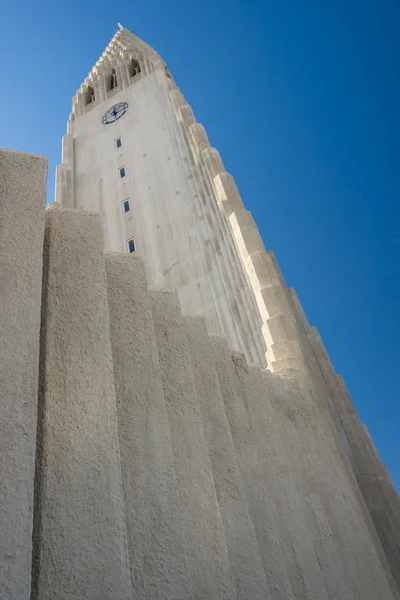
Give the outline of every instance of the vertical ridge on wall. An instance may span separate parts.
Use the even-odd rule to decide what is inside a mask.
[[[42,319],[42,379],[40,388],[41,416],[41,437],[38,441],[41,460],[37,473],[38,478],[36,508],[38,525],[35,538],[36,597],[41,600],[56,600],[68,597],[96,600],[109,600],[117,595],[120,600],[132,600],[132,593],[126,539],[126,531],[117,430],[114,384],[103,248],[102,223],[100,215],[59,208],[51,208],[47,210],[44,258],[46,275]]]
[[[266,576],[272,598],[282,600],[299,597],[324,597],[323,593],[312,596],[308,595],[303,579],[309,576],[302,571],[293,546],[291,555],[284,555],[282,543],[296,544],[296,533],[299,529],[298,519],[285,528],[285,522],[276,519],[285,513],[286,494],[280,495],[274,476],[274,468],[280,468],[272,464],[273,456],[266,457],[264,447],[268,442],[268,421],[264,418],[269,406],[266,396],[264,410],[260,413],[255,411],[252,395],[245,393],[237,371],[244,370],[243,376],[249,376],[249,368],[243,356],[236,353],[232,355],[224,339],[213,338],[215,349],[221,388],[228,418],[249,504],[250,514],[254,524]],[[300,550],[307,552],[307,538],[303,541],[300,531]],[[274,453],[279,457],[279,445]],[[254,427],[256,419],[259,423],[258,429]],[[251,390],[251,381],[248,388]]]
[[[214,330],[209,326],[210,333],[224,332],[229,336],[230,342],[234,348],[240,348],[239,323],[233,318],[232,301],[228,294],[228,284],[223,262],[221,256],[221,248],[219,243],[215,238],[215,232],[212,226],[212,219],[207,204],[207,196],[204,190],[190,140],[190,127],[196,122],[192,110],[187,104],[182,107],[178,107],[177,111],[178,121],[181,125],[180,133],[183,138],[187,153],[190,160],[187,168],[194,193],[190,199],[189,204],[196,217],[194,221],[194,226],[199,239],[206,266],[206,271],[209,279],[215,306],[221,330]]]
[[[177,292],[149,290],[143,260],[125,254],[103,253],[102,217],[53,204],[45,213],[46,162],[41,157],[0,150],[0,549],[0,600],[253,600],[392,600],[399,598],[393,578],[399,533],[399,499],[365,427],[361,423],[341,378],[334,371],[317,330],[308,324],[295,292],[287,288],[273,253],[260,249],[250,215],[238,209],[234,218],[240,221],[241,251],[253,271],[270,349],[271,371],[246,362],[243,354],[230,351],[225,337],[208,334],[205,317],[183,315]],[[230,174],[222,173],[215,178],[221,186],[220,204],[232,216],[231,206],[241,206]],[[205,145],[201,128],[194,128],[199,146]]]
[[[192,597],[188,578],[186,554],[176,491],[176,476],[174,467],[170,435],[151,309],[143,261],[132,256],[106,253],[106,267],[119,434],[132,583],[135,597],[156,600],[167,599],[186,600]]]
[[[372,534],[374,539],[378,536],[380,541],[376,540],[375,546],[392,587],[397,585],[400,589],[400,501],[392,481],[386,469],[380,460],[372,441],[359,419],[357,412],[341,376],[336,374],[317,328],[310,326],[296,291],[290,287],[289,292],[308,341],[307,348],[311,363],[326,387],[326,395],[332,418],[337,428],[344,449],[348,457],[349,463],[362,495],[360,506],[364,513],[367,524],[373,523],[375,530]],[[383,549],[385,556],[381,555]]]
[[[187,266],[189,271],[190,265],[195,276],[194,280],[189,285],[189,290],[182,288],[177,290],[182,306],[196,306],[196,302],[193,302],[193,295],[201,297],[202,306],[207,308],[203,311],[207,316],[207,321],[210,331],[222,331],[221,314],[216,303],[216,292],[211,283],[213,279],[207,238],[203,237],[204,227],[202,222],[204,218],[199,209],[197,200],[198,192],[194,179],[191,166],[191,157],[188,144],[184,141],[180,127],[174,112],[170,123],[171,138],[174,144],[176,154],[179,158],[177,163],[182,179],[187,182],[187,191],[184,205],[185,219],[181,226],[176,222],[177,230],[176,234],[180,236],[188,235],[189,230],[193,232],[193,236],[190,242],[192,249],[187,258]],[[178,98],[182,96],[178,90],[173,90],[169,92],[171,98]],[[186,272],[186,278],[190,281],[190,274]],[[191,314],[194,312],[192,308]]]
[[[391,597],[390,589],[383,573],[379,567],[379,560],[359,503],[358,488],[347,470],[342,451],[337,444],[328,406],[320,389],[312,378],[279,378],[274,374],[267,376],[280,387],[284,386],[278,396],[270,395],[274,402],[274,410],[278,417],[276,434],[285,437],[286,442],[283,448],[283,460],[294,472],[303,474],[296,478],[296,488],[304,508],[302,512],[306,523],[308,535],[322,569],[327,589],[331,595],[346,598],[349,593],[376,596],[382,594]],[[343,582],[339,596],[338,582]],[[346,509],[341,506],[344,501]]]
[[[175,293],[160,291],[152,291],[150,295],[164,391],[171,434],[171,439],[177,478],[178,499],[185,538],[189,570],[191,578],[193,598],[199,600],[206,598],[218,600],[229,600],[236,597],[233,584],[231,571],[222,522],[215,490],[212,472],[191,365],[190,346],[184,320],[181,313],[178,297]]]
[[[220,285],[224,291],[214,298],[221,325],[221,331],[228,336],[232,348],[243,349],[251,359],[264,361],[264,348],[260,351],[260,333],[257,329],[255,307],[248,293],[243,275],[233,255],[234,249],[230,239],[227,227],[214,200],[214,196],[206,174],[201,151],[205,147],[209,147],[208,139],[202,126],[196,122],[193,112],[178,90],[171,90],[169,94],[176,114],[177,122],[180,126],[180,136],[190,160],[187,164],[188,175],[194,192],[189,200],[198,214],[195,225],[199,235],[205,244],[203,251],[211,260],[209,276],[212,280],[212,287],[214,294]],[[211,329],[207,322],[210,333],[219,333]],[[222,304],[226,296],[226,305]]]
[[[294,557],[304,573],[302,585],[309,590],[317,590],[319,586],[324,586],[326,597],[338,599],[351,597],[351,583],[348,579],[346,569],[341,559],[337,541],[324,505],[320,498],[317,483],[318,477],[313,474],[309,475],[313,466],[307,462],[309,448],[313,446],[314,429],[318,426],[308,399],[304,399],[292,382],[269,372],[262,372],[257,368],[250,366],[248,375],[237,369],[246,395],[251,398],[254,409],[254,426],[258,432],[258,439],[263,439],[263,461],[268,477],[275,482],[275,491],[271,504],[276,515],[275,521],[282,525],[282,544],[285,552],[286,564],[291,565],[291,574],[295,577],[296,571],[290,557]],[[302,431],[303,426],[306,432],[303,438]]]
[[[195,176],[201,189],[201,195],[203,202],[203,207],[210,233],[210,238],[215,248],[217,260],[219,259],[221,277],[224,283],[227,296],[230,300],[229,307],[232,314],[232,321],[236,325],[239,342],[237,349],[241,349],[252,361],[262,360],[263,356],[259,354],[257,346],[252,339],[253,330],[248,308],[243,302],[245,297],[242,293],[245,288],[244,282],[240,278],[240,265],[233,255],[234,250],[225,221],[220,217],[222,216],[214,197],[213,192],[204,163],[202,152],[210,146],[207,135],[203,126],[195,121],[188,129],[187,135],[196,166]]]
[[[230,562],[238,600],[265,600],[270,597],[253,524],[250,517],[248,504],[229,425],[226,415],[217,373],[218,358],[215,351],[216,347],[208,336],[204,319],[199,317],[185,317],[190,342],[194,379],[202,417],[203,426],[208,447],[216,492],[222,519]]]
[[[0,148],[0,390],[0,598],[9,599],[28,600],[30,593],[31,567],[31,552],[37,412],[37,388],[39,360],[40,304],[42,281],[42,256],[46,194],[47,158]]]

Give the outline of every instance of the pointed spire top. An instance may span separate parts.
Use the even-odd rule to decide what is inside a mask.
[[[165,68],[165,63],[155,50],[123,26],[118,22],[118,29],[98,60],[82,84],[80,90],[89,86],[93,86],[93,82],[98,78],[100,74],[108,76],[117,63],[126,64],[133,58],[138,61],[142,61],[142,73],[148,73],[156,69]],[[147,65],[145,68],[144,59]]]

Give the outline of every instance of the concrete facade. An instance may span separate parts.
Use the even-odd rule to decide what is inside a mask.
[[[42,302],[41,346],[36,477],[36,513],[34,537],[33,594],[42,599],[53,600],[63,591],[64,596],[100,600],[116,597],[127,600],[132,598],[117,421],[107,288],[103,249],[101,217],[97,214],[78,214],[62,208],[47,210],[44,243],[44,282]]]
[[[37,418],[37,398],[39,354],[40,308],[42,280],[42,265],[45,195],[45,185],[47,177],[47,161],[42,157],[0,149],[0,346],[1,350],[0,369],[0,463],[0,598],[28,598],[30,589],[35,457]]]
[[[104,253],[101,216],[53,205],[44,211],[45,161],[15,153],[1,153],[6,172],[17,161],[34,187],[41,208],[31,215],[31,230],[38,233],[35,277],[42,273],[42,302],[37,292],[36,303],[41,310],[41,329],[36,319],[35,341],[41,352],[34,355],[33,380],[28,381],[32,405],[24,408],[32,430],[29,453],[22,445],[18,469],[8,472],[8,487],[1,489],[0,513],[2,517],[0,597],[9,600],[117,599],[216,599],[237,600],[305,598],[311,600],[359,599],[374,600],[398,598],[385,557],[363,511],[357,483],[348,470],[347,456],[339,450],[329,409],[318,390],[318,382],[309,370],[275,373],[247,363],[243,354],[231,352],[224,336],[209,336],[203,318],[183,315],[176,292],[147,289],[143,260],[126,254]],[[26,510],[16,509],[7,490],[19,487],[14,500],[32,498]],[[16,545],[16,531],[28,529],[22,555]],[[10,315],[15,305],[13,296],[2,293],[2,304]],[[5,387],[2,415],[15,395],[14,389]],[[15,194],[15,182],[6,178],[3,193]],[[1,454],[7,459],[10,444],[2,437]],[[33,503],[33,459],[36,445],[35,499]],[[9,418],[9,426],[16,426],[20,417],[18,410]],[[7,204],[14,217],[20,211],[16,203]],[[14,333],[12,328],[3,327],[4,339]],[[26,339],[9,341],[19,349]],[[31,368],[24,354],[22,368]],[[22,292],[31,301],[30,289]]]
[[[273,253],[266,251],[250,213],[244,208],[236,185],[157,54],[131,33],[121,27],[75,97],[56,180],[56,201],[45,211],[46,161],[41,157],[0,150],[0,380],[0,598],[6,600],[185,600],[399,600],[399,497],[354,407],[341,378],[335,373],[317,330],[309,325],[295,291],[287,287]],[[127,111],[108,125],[101,122],[106,110],[125,101]],[[127,254],[132,237],[137,245],[133,255]],[[129,211],[123,212],[123,200],[129,200]]]

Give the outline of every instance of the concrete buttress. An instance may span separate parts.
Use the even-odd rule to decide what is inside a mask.
[[[151,291],[150,295],[165,398],[171,434],[171,439],[177,478],[178,500],[183,523],[189,569],[194,599],[226,600],[236,598],[222,521],[215,490],[212,471],[192,369],[189,338],[176,293],[163,291]]]
[[[155,231],[165,217],[172,229],[174,216],[168,213],[172,202],[181,221],[169,240],[168,228],[162,232],[167,267],[158,262],[163,251],[149,244],[153,273],[180,289],[148,289],[148,264],[145,259],[104,250],[102,216],[68,207],[73,195],[60,174],[75,167],[73,138],[65,138],[65,167],[59,172],[58,191],[66,205],[53,204],[45,212],[46,161],[39,157],[1,150],[0,160],[0,599],[14,600],[399,600],[394,579],[398,562],[399,508],[398,495],[342,382],[331,365],[317,331],[309,326],[295,293],[289,292],[273,254],[264,251],[250,214],[244,210],[232,177],[225,172],[217,152],[209,147],[205,133],[177,93],[170,96],[176,102],[200,170],[196,177],[188,178],[195,161],[186,161],[187,190],[200,192],[192,213],[176,188],[169,204],[161,193],[148,194],[155,220],[144,218],[144,223]],[[254,283],[255,296],[245,293],[244,280],[223,235],[227,218],[235,222],[236,240]],[[232,351],[232,340],[248,327],[255,333],[258,322],[268,343],[269,368],[247,363],[245,355],[259,357],[264,346],[257,334],[249,337],[246,354]],[[92,82],[102,97],[127,89],[129,63],[119,62],[117,72],[122,90],[106,90],[107,71]],[[243,322],[226,337],[213,329],[227,307]],[[191,250],[180,249],[176,265],[173,246],[191,225],[198,236],[190,236]],[[159,94],[172,88],[152,53]],[[87,90],[82,90],[74,108],[77,118],[86,113]],[[219,215],[204,194],[219,189],[218,201],[225,215]],[[169,122],[177,149],[179,126],[174,111]],[[241,288],[236,305],[229,290],[234,282]],[[264,319],[251,318],[254,297]],[[139,58],[143,72],[152,68],[149,56]],[[224,293],[214,304],[211,290]],[[210,303],[205,315],[199,315],[202,303]],[[184,312],[195,298],[195,313]],[[126,218],[117,203],[116,219]],[[186,276],[197,268],[195,280]],[[218,288],[208,283],[219,278]]]
[[[218,501],[238,600],[264,600],[270,597],[253,523],[250,517],[248,503],[229,424],[226,414],[217,371],[219,367],[217,350],[212,338],[208,337],[204,319],[197,317],[188,317],[185,319],[191,345],[191,351],[194,379],[201,412],[204,431],[208,447]]]
[[[185,600],[191,598],[181,517],[177,502],[176,481],[169,426],[161,378],[161,372],[144,267],[142,260],[128,255],[106,253],[106,265],[119,435],[132,581],[135,598],[152,600],[167,599]]]
[[[35,559],[33,596],[39,600],[114,600],[132,600],[118,439],[114,383],[103,247],[102,222],[99,215],[58,208],[51,208],[47,211],[44,253],[44,271],[42,315],[39,427],[34,544]]]
[[[0,149],[0,422],[0,599],[5,600],[27,600],[30,595],[31,565],[31,551],[37,412],[37,387],[39,360],[40,305],[42,281],[42,256],[46,194],[47,160],[43,157]]]

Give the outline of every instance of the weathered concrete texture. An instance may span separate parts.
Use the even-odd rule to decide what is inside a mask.
[[[359,489],[339,442],[322,382],[305,366],[273,373],[247,364],[242,354],[231,353],[223,336],[209,336],[202,318],[182,316],[177,294],[167,291],[148,291],[142,261],[125,255],[103,254],[102,225],[100,216],[52,206],[46,213],[40,347],[38,358],[39,314],[30,303],[31,294],[39,307],[43,219],[39,190],[44,188],[44,162],[27,156],[18,171],[38,163],[40,176],[34,196],[30,227],[11,218],[8,225],[30,237],[36,264],[25,253],[31,272],[15,270],[21,304],[16,303],[8,245],[0,245],[2,300],[7,321],[0,313],[2,337],[19,371],[1,354],[1,381],[6,391],[0,409],[6,427],[1,442],[0,514],[2,529],[0,544],[2,598],[21,600],[196,600],[394,600],[398,594],[390,590],[376,536],[366,516]],[[397,504],[367,433],[358,431],[351,404],[343,389],[336,399],[343,419],[347,414],[350,445],[367,440],[359,449],[364,461],[356,463],[368,472],[368,493],[390,500],[390,506],[372,505],[383,530],[388,532],[397,515]],[[38,359],[39,363],[39,399],[34,513],[32,586],[30,590],[30,553]],[[5,163],[16,168],[21,157],[9,154]],[[3,240],[14,243],[8,231],[1,230]]]
[[[151,600],[168,599],[185,600],[191,597],[183,533],[176,493],[176,479],[157,348],[143,262],[139,259],[124,254],[106,254],[106,267],[117,406],[118,424],[131,570],[134,598]]]
[[[391,570],[388,578],[392,577],[396,583],[398,589],[400,589],[400,504],[399,497],[388,472],[380,460],[372,441],[366,429],[361,423],[350,397],[344,385],[338,377],[338,387],[330,388],[335,407],[349,447],[349,459],[371,519],[385,554],[386,562],[381,558],[383,568]],[[378,554],[380,551],[379,545],[375,544]]]
[[[368,598],[393,597],[378,559],[353,488],[336,447],[330,428],[329,415],[322,414],[311,389],[299,387],[296,382],[247,365],[242,355],[233,354],[232,359],[227,349],[220,348],[219,361],[225,360],[225,369],[218,368],[225,404],[249,500],[250,510],[255,526],[271,596],[275,598]]]
[[[37,406],[37,387],[39,359],[40,303],[42,279],[42,256],[45,204],[45,189],[47,174],[47,159],[38,156],[0,149],[0,599],[5,600],[27,600],[30,594],[34,475],[34,463],[36,440]]]
[[[257,537],[259,548],[270,593],[272,598],[281,600],[302,597],[297,595],[296,582],[293,591],[289,572],[290,564],[285,564],[285,558],[283,554],[277,528],[268,494],[274,495],[271,489],[274,485],[273,479],[267,475],[264,469],[269,464],[263,464],[260,459],[265,437],[265,432],[261,434],[261,439],[257,439],[254,433],[253,421],[263,417],[259,414],[253,415],[254,408],[248,395],[244,396],[242,386],[235,370],[235,361],[240,359],[240,364],[246,365],[242,355],[235,354],[233,358],[226,342],[223,338],[213,337],[211,341],[214,347],[214,353],[220,386],[236,452],[244,483],[251,516]],[[262,420],[261,428],[267,424]]]
[[[313,407],[305,401],[290,380],[286,381],[275,375],[250,367],[246,369],[235,367],[246,394],[253,398],[254,407],[253,418],[257,415],[254,425],[260,439],[264,440],[264,453],[263,460],[266,471],[273,482],[274,495],[271,499],[271,505],[278,526],[287,565],[294,585],[299,586],[306,597],[353,598],[352,581],[347,579],[347,573],[344,567],[339,547],[331,528],[331,524],[318,488],[319,481],[313,472],[316,466],[303,464],[300,471],[298,464],[303,462],[305,448],[313,447],[313,429],[319,426],[313,422]],[[303,425],[307,431],[304,445],[299,431]]]
[[[171,434],[171,438],[177,479],[178,499],[184,530],[189,571],[191,579],[193,598],[197,600],[210,599],[232,599],[236,597],[235,593],[222,521],[215,490],[213,477],[192,368],[190,352],[190,344],[184,320],[181,313],[177,295],[170,292],[152,291],[150,295],[165,398]]]
[[[366,427],[362,425],[341,376],[336,374],[318,331],[316,327],[310,326],[294,288],[288,289],[296,313],[303,329],[305,340],[304,347],[316,379],[321,382],[320,393],[325,396],[340,444],[347,456],[343,458],[350,478],[359,487],[355,491],[363,514],[373,540],[375,548],[392,589],[395,594],[400,588],[400,500],[389,474],[380,460]]]
[[[275,396],[274,408],[276,415],[280,415],[276,422],[276,430],[286,441],[283,456],[285,463],[290,465],[294,473],[302,473],[302,477],[296,479],[297,488],[304,507],[302,511],[307,520],[308,535],[320,564],[329,597],[338,598],[358,597],[373,598],[382,596],[391,598],[392,594],[378,556],[358,499],[359,494],[354,479],[350,477],[343,459],[343,452],[337,442],[329,410],[322,391],[312,378],[306,376],[281,381],[273,374],[274,382],[285,382],[286,392]]]
[[[59,208],[51,208],[47,211],[44,256],[44,285],[42,316],[39,433],[34,549],[35,555],[33,597],[42,600],[110,600],[115,599],[132,600],[118,441],[114,384],[103,248],[101,216]]]
[[[225,410],[217,372],[219,348],[208,336],[204,320],[199,317],[189,317],[185,319],[191,345],[192,363],[197,396],[199,401],[205,435],[209,451],[215,486],[224,529],[228,552],[238,600],[263,600],[269,597],[269,593],[254,527],[250,517],[248,504],[229,425]]]

